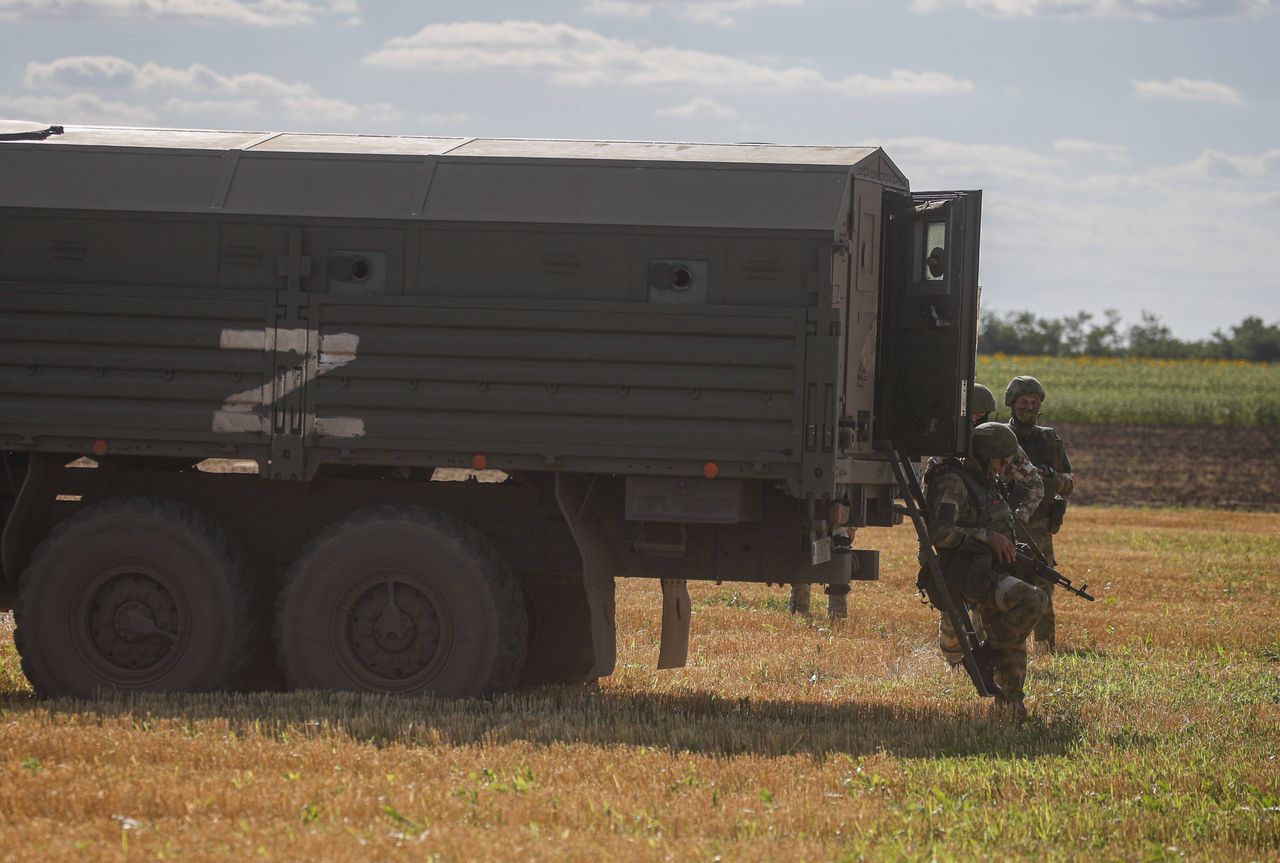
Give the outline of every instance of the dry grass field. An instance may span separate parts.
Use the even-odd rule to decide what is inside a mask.
[[[847,624],[788,617],[783,589],[695,585],[691,666],[681,671],[656,672],[659,590],[649,583],[621,584],[619,671],[596,690],[553,688],[473,702],[315,694],[122,698],[90,703],[34,700],[27,694],[8,635],[0,639],[0,853],[3,860],[777,860],[1279,860],[1280,835],[1280,514],[1078,508],[1059,542],[1063,569],[1099,595],[1095,604],[1059,595],[1060,655],[1033,658],[1028,723],[1017,728],[992,722],[964,676],[944,669],[931,644],[936,617],[913,597],[914,551],[909,528],[862,532],[859,542],[883,548],[881,582],[854,586]]]

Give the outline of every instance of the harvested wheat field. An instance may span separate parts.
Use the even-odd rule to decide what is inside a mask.
[[[107,699],[96,703],[32,700],[6,636],[0,656],[0,857],[6,860],[829,860],[1278,860],[1280,849],[1280,514],[1078,508],[1060,540],[1064,571],[1099,595],[1095,604],[1059,594],[1060,655],[1032,658],[1030,723],[1016,728],[991,721],[963,675],[945,670],[931,645],[935,616],[913,598],[914,554],[910,529],[866,531],[859,538],[884,550],[881,582],[853,586],[850,621],[839,626],[787,616],[785,591],[754,586],[695,586],[691,666],[681,671],[657,672],[658,586],[632,582],[620,586],[620,665],[598,690],[553,688],[470,702],[303,693]]]

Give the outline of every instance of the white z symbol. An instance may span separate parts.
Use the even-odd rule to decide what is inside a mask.
[[[319,334],[318,330],[301,328],[289,329],[267,327],[260,331],[223,329],[220,339],[220,348],[229,350],[290,351],[305,355],[305,374],[299,375],[292,371],[280,372],[271,382],[229,396],[222,407],[213,413],[212,428],[214,432],[237,433],[271,433],[271,416],[262,410],[295,391],[306,382],[340,368],[356,359],[359,337],[348,333]],[[351,438],[365,435],[363,419],[348,417],[318,417],[309,412],[304,418],[304,434],[313,429],[318,436]],[[309,344],[318,344],[318,351],[308,351]]]

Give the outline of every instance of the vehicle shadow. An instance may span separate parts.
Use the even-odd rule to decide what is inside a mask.
[[[673,694],[618,692],[588,687],[551,686],[481,699],[453,699],[325,692],[102,695],[98,700],[42,699],[16,694],[0,695],[0,712],[13,719],[23,714],[43,715],[42,721],[70,718],[95,724],[122,720],[143,731],[221,731],[239,736],[280,739],[342,737],[367,745],[431,746],[489,744],[522,741],[540,745],[569,744],[651,747],[669,751],[731,756],[750,754],[766,756],[888,753],[905,759],[979,755],[1008,759],[1065,754],[1081,737],[1076,719],[1058,714],[1016,726],[992,714],[989,700],[958,706],[901,706],[885,702],[797,702],[728,698],[702,691]]]

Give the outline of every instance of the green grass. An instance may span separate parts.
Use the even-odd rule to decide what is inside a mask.
[[[1006,356],[997,354],[978,356],[976,380],[991,387],[1001,408],[1001,418],[1008,418],[1008,409],[1003,407],[1003,390],[1015,375],[1032,375],[1039,379],[1049,392],[1044,415],[1048,424],[1058,421],[1183,425],[1280,426],[1280,365],[1229,361],[1075,358]]]

